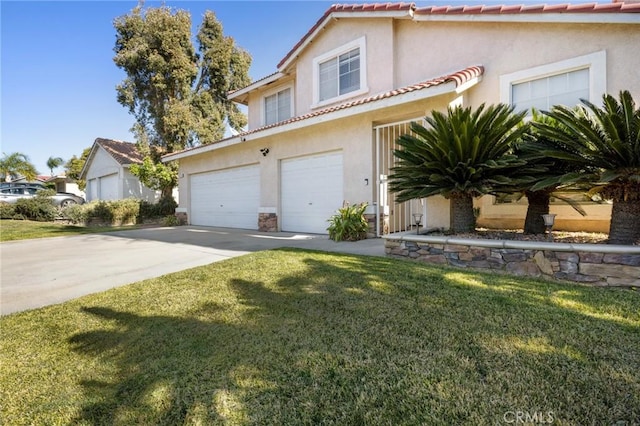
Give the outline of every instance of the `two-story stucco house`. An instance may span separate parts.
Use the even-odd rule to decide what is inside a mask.
[[[640,100],[640,4],[622,3],[538,6],[421,7],[408,3],[331,6],[280,62],[275,73],[229,95],[230,99],[248,107],[249,128],[246,132],[214,143],[167,155],[163,161],[180,161],[180,202],[177,213],[196,225],[318,233],[326,233],[327,219],[346,201],[351,203],[368,202],[368,213],[377,234],[406,230],[411,224],[411,212],[425,213],[424,227],[449,227],[449,202],[439,196],[397,205],[385,182],[394,160],[392,152],[397,137],[408,130],[410,121],[419,120],[433,110],[443,110],[451,105],[478,106],[482,103],[506,102],[524,110],[533,107],[544,110],[557,103],[577,104],[582,97],[597,103],[604,93],[616,94],[625,88]],[[509,226],[507,219],[524,222],[526,206],[497,204],[491,196],[477,202],[481,209],[480,223]],[[609,205],[588,205],[588,219],[608,229]],[[565,207],[553,205],[561,210],[557,225],[569,227],[581,217]]]

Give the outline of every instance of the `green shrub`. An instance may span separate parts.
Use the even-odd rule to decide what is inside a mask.
[[[174,215],[175,210],[178,206],[175,200],[172,196],[167,196],[160,199],[156,205],[158,210],[158,216]]]
[[[74,204],[64,208],[61,212],[63,218],[68,220],[74,224],[84,224],[88,222],[89,216],[89,208],[90,204],[84,204],[82,205],[78,204]]]
[[[179,220],[178,219],[175,215],[166,215],[163,221],[163,225],[166,226],[179,226],[180,224]]]
[[[363,203],[351,206],[347,204],[338,210],[336,214],[329,219],[330,226],[326,229],[329,231],[329,238],[335,241],[357,241],[365,238],[368,230],[368,224],[364,214],[368,203]]]
[[[35,196],[31,198],[26,198],[18,199],[14,207],[15,211],[14,217],[20,215],[29,220],[38,221],[52,221],[56,218],[58,211],[50,197],[55,194],[55,191],[49,189],[45,189],[37,192]]]
[[[0,219],[13,219],[16,213],[15,212],[15,205],[4,202],[0,202]]]
[[[139,215],[140,207],[140,201],[132,198],[127,199],[110,201],[109,206],[112,212],[111,216],[112,218],[111,223],[118,225],[136,223]]]

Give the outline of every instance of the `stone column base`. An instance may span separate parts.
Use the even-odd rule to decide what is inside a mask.
[[[264,232],[278,232],[277,213],[259,213],[258,222],[258,227],[259,231]]]
[[[175,212],[175,216],[177,219],[179,224],[182,225],[186,225],[188,222],[188,216],[186,212]]]

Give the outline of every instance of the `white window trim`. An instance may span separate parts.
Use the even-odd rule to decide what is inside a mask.
[[[346,44],[313,59],[313,103],[310,107],[313,109],[367,93],[369,91],[366,78],[367,74],[366,70],[367,66],[366,51],[366,39],[364,36],[347,44]],[[360,89],[319,102],[319,64],[355,49],[359,47],[360,61]]]
[[[561,61],[506,74],[500,76],[500,101],[508,105],[512,104],[512,85],[537,79],[587,68],[589,69],[589,101],[601,107],[602,97],[606,92],[606,52],[605,50]]]
[[[266,98],[273,95],[285,90],[290,89],[290,97],[291,95],[290,104],[290,118],[294,117],[295,110],[294,101],[294,87],[293,82],[285,85],[279,86],[264,92],[262,96],[260,104],[261,112],[261,125],[264,126],[266,125],[266,113],[265,104]]]

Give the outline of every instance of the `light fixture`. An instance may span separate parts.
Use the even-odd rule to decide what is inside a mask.
[[[548,240],[552,240],[553,239],[552,234],[551,232],[554,225],[556,214],[543,214],[542,217],[544,221],[545,227],[547,228]]]
[[[269,148],[264,148],[260,149],[260,151],[262,154],[262,155],[266,157],[269,152]]]
[[[420,224],[422,220],[423,214],[421,213],[413,213],[412,216],[417,228],[417,229],[416,233],[419,234],[420,226]]]

